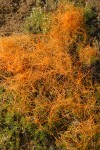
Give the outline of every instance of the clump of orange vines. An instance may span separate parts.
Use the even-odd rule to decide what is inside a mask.
[[[64,144],[66,148],[72,150],[72,149],[77,150],[78,148],[85,150],[89,142],[96,133],[97,131],[97,126],[94,121],[95,116],[94,112],[96,99],[94,95],[94,89],[92,84],[91,77],[88,70],[85,74],[82,70],[83,65],[90,65],[91,56],[97,56],[97,51],[93,48],[89,46],[85,46],[87,36],[85,30],[84,20],[83,15],[83,11],[81,8],[77,8],[69,4],[64,5],[60,5],[57,10],[52,16],[51,31],[46,35],[14,35],[7,37],[1,38],[0,45],[0,75],[2,79],[1,82],[9,92],[13,93],[14,99],[9,108],[9,111],[14,111],[25,115],[27,120],[34,123],[38,125],[39,128],[44,128],[46,125],[50,131],[53,135],[53,129],[55,130],[57,137],[55,137],[57,146]]]

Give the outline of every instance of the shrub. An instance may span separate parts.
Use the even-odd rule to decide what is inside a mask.
[[[49,14],[48,14],[40,7],[36,7],[38,8],[33,8],[33,9],[30,16],[28,17],[27,18],[25,24],[25,31],[27,31],[27,32],[36,34],[39,33],[43,33],[44,34],[48,32],[50,28],[50,19]]]
[[[87,5],[84,9],[84,19],[86,24],[87,32],[89,35],[90,36],[94,37],[92,36],[96,37],[95,36],[97,37],[98,26],[97,23],[97,13],[95,9],[96,8],[90,7]]]

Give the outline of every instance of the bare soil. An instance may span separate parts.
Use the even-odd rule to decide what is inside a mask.
[[[13,33],[15,33],[22,32],[23,30],[24,23],[25,19],[30,13],[32,9],[35,5],[35,0],[0,0],[0,36],[7,36]]]

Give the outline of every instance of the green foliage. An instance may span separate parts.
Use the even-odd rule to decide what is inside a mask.
[[[30,150],[36,148],[36,150],[47,150],[47,148],[50,150],[56,150],[56,145],[55,147],[54,141],[55,141],[53,137],[49,135],[46,131],[42,130],[38,130],[38,129],[37,125],[32,122],[28,122],[25,117],[25,116],[13,111],[12,107],[11,109],[11,104],[14,100],[12,93],[8,92],[5,88],[1,86],[0,89],[0,125],[0,149],[6,149],[13,150],[26,149],[26,148]],[[2,104],[2,100],[3,102],[3,107]]]
[[[37,150],[56,150],[56,147],[54,143],[54,138],[48,134],[44,131],[39,131],[35,124],[33,123],[26,123],[25,117],[18,114],[9,112],[8,113],[7,107],[6,109],[2,109],[0,112],[0,149],[7,149],[14,150],[12,149],[18,150],[24,148],[31,149],[35,147],[36,149]]]
[[[25,122],[24,116],[22,116],[14,112],[13,111],[11,107],[11,103],[13,102],[14,98],[12,94],[13,93],[7,92],[7,90],[2,86],[0,86],[0,149],[8,149],[12,150],[14,149],[16,150],[20,148],[24,145],[27,147],[25,144],[25,142],[27,142],[30,138],[30,133],[29,133],[27,128],[28,128],[26,121]]]
[[[95,34],[97,30],[97,14],[94,8],[92,8],[88,6],[87,5],[84,9],[84,18],[86,25],[87,31],[90,36],[95,36]]]
[[[76,6],[84,6],[85,4],[85,0],[68,0],[69,2],[73,2],[75,5]]]
[[[32,146],[32,142],[32,138],[34,134],[34,129],[37,128],[33,125],[26,123],[24,116],[22,116],[13,112],[12,113],[7,110],[7,108],[5,109],[0,110],[0,149],[9,149],[14,150],[12,149],[18,150],[22,148],[27,148],[31,146]],[[30,142],[31,144],[29,144]],[[27,145],[28,144],[30,145]]]
[[[0,89],[0,95],[4,93],[5,92],[5,88],[1,86]]]
[[[50,30],[50,18],[49,14],[45,14],[47,13],[41,8],[39,6],[38,8],[34,8],[32,11],[31,15],[26,19],[25,26],[25,31],[27,31],[27,32],[36,34],[41,33],[45,34],[46,33]]]
[[[35,139],[34,137],[35,145],[36,150],[48,150],[46,149],[51,150],[56,150],[56,147],[54,143],[55,141],[56,140],[45,131],[43,130],[37,130],[35,133]]]

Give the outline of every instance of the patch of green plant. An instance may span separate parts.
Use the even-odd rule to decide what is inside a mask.
[[[6,91],[4,87],[2,86],[0,86],[0,95],[4,93]]]
[[[85,0],[68,0],[69,2],[73,2],[75,5],[76,6],[84,6],[85,4]]]
[[[48,150],[46,149],[51,150],[57,150],[57,148],[55,144],[54,145],[55,140],[54,137],[47,133],[47,131],[41,130],[37,130],[35,133],[35,139],[34,137],[35,145],[36,150]]]
[[[29,17],[26,18],[25,27],[25,31],[27,32],[36,34],[41,33],[46,34],[50,29],[50,15],[44,11],[41,7],[36,7],[38,8],[33,8],[32,12]]]
[[[36,128],[36,126],[35,125],[30,123],[26,123],[25,117],[16,113],[12,112],[8,112],[7,108],[0,110],[0,149],[5,149],[18,150],[23,148],[27,148],[31,146],[32,146],[33,142],[33,138]]]
[[[20,148],[24,146],[26,147],[28,146],[24,144],[28,142],[29,141],[30,141],[31,134],[29,130],[30,126],[29,128],[30,125],[26,123],[25,117],[20,114],[19,114],[12,110],[11,104],[14,102],[14,98],[12,93],[8,92],[4,86],[0,86],[0,149],[6,149],[13,150],[13,149],[17,150],[22,149]]]
[[[94,8],[92,8],[88,6],[87,5],[84,9],[84,19],[86,24],[87,32],[90,36],[95,36],[95,34],[97,30],[97,14]]]
[[[35,148],[37,150],[56,150],[55,141],[54,137],[53,137],[47,132],[43,130],[39,130],[38,126],[34,123],[34,121],[27,122],[25,117],[24,114],[20,114],[12,109],[11,105],[14,101],[13,93],[14,95],[15,93],[8,92],[5,88],[6,87],[1,86],[0,89],[0,102],[4,101],[3,102],[3,106],[1,103],[0,110],[0,149],[18,150],[21,149],[31,149]],[[19,98],[18,101],[20,100]]]

